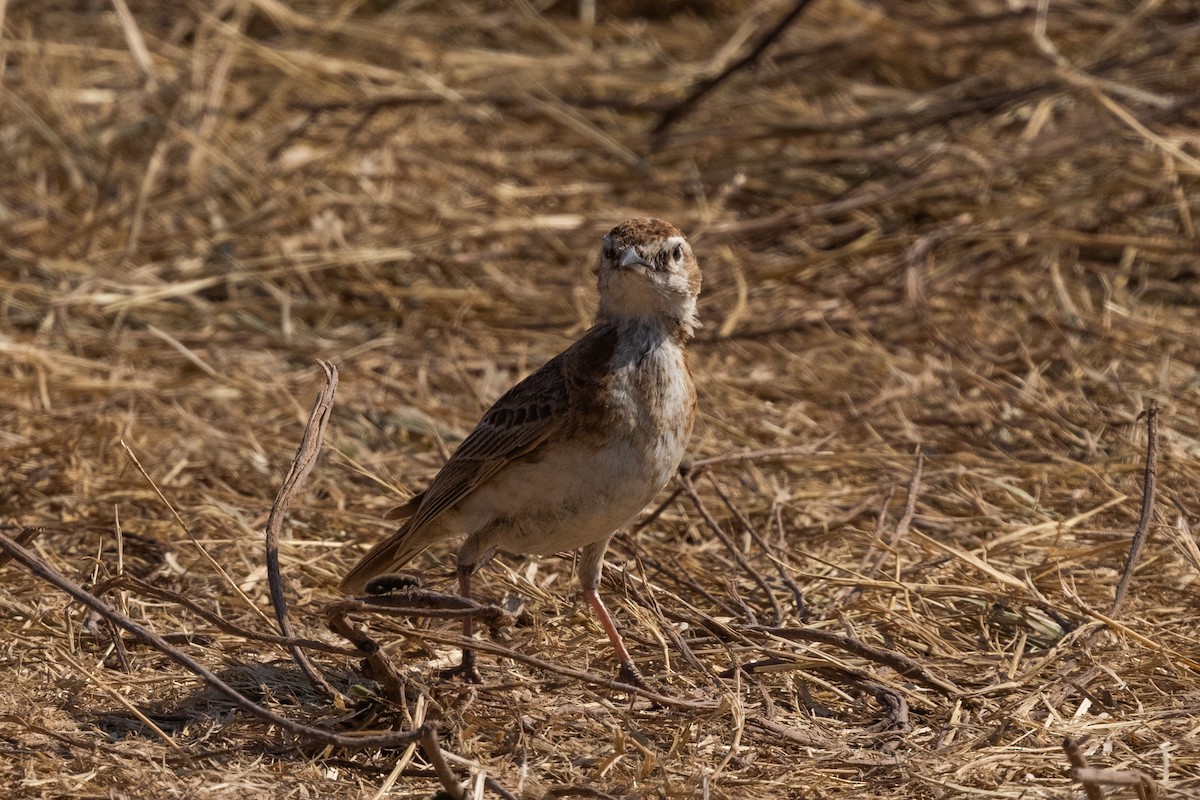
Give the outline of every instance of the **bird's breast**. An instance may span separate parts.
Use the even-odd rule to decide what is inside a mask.
[[[645,465],[664,484],[678,466],[693,425],[696,402],[695,390],[682,348],[671,341],[659,339],[647,342],[631,341],[615,352],[607,405],[610,409],[610,436],[628,436],[644,455]]]
[[[465,501],[468,530],[495,523],[496,516],[507,520],[493,532],[498,547],[514,552],[545,553],[575,548],[593,542],[630,522],[654,497],[676,472],[692,429],[696,403],[695,392],[682,347],[662,336],[621,336],[606,362],[595,361],[571,383],[573,412],[562,432],[528,455],[517,459]]]

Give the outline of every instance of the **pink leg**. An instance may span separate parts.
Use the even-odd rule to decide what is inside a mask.
[[[475,651],[469,648],[464,648],[462,652],[462,659],[459,666],[443,670],[441,674],[441,678],[452,678],[460,675],[465,681],[472,683],[483,683],[482,679],[477,670]],[[459,594],[466,599],[471,600],[471,590],[470,585],[473,568],[460,566],[457,571],[459,582]],[[473,616],[466,616],[463,622],[463,634],[466,639],[473,638],[474,620]]]
[[[608,611],[602,601],[595,587],[589,587],[584,590],[585,597],[596,613],[602,624],[619,661],[620,665],[618,679],[632,685],[644,688],[646,684],[638,669],[632,660]]]

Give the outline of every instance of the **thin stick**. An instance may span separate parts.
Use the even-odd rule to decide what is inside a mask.
[[[180,746],[177,742],[119,691],[91,671],[88,667],[81,663],[64,650],[58,649],[56,655],[88,678],[94,684],[123,707],[149,730],[157,736],[172,750],[190,760],[192,756]]]
[[[206,362],[196,353],[174,337],[152,325],[146,324],[146,330],[150,333],[163,341],[178,352],[191,363],[206,374],[216,380],[228,380]]]
[[[660,706],[686,710],[716,711],[720,704],[716,701],[690,701],[605,677],[597,674],[541,659],[483,639],[469,639],[460,635],[441,634],[435,631],[422,632],[422,640],[458,647],[472,648],[477,651],[507,658],[552,673],[575,679],[585,683],[645,698]]]
[[[123,262],[132,258],[137,250],[145,220],[145,213],[148,207],[149,198],[157,183],[159,175],[166,162],[166,155],[170,142],[169,132],[163,132],[147,163],[139,188],[129,226],[126,243],[120,259]]]
[[[167,642],[162,637],[115,610],[64,576],[42,558],[18,544],[5,534],[0,533],[0,548],[36,576],[51,584],[77,601],[179,664],[241,709],[301,738],[345,749],[388,748],[401,746],[423,737],[430,726],[429,722],[416,730],[383,734],[346,735],[292,721],[250,700],[205,667]]]
[[[803,617],[803,594],[801,589],[790,576],[784,561],[775,555],[771,547],[721,487],[713,477],[709,475],[709,482],[718,496],[759,548],[765,553],[774,565],[781,580],[792,593],[796,604],[796,612],[799,616]],[[776,611],[775,625],[782,624],[784,617],[778,605],[773,604]]]
[[[640,588],[628,581],[622,588],[625,592],[633,595],[640,605],[651,609],[657,618],[659,630],[667,636],[688,663],[696,672],[709,678],[715,688],[720,690],[724,688],[708,666],[701,662],[679,632],[667,619],[657,599],[653,588],[646,573],[646,565],[642,558],[635,556],[636,563],[642,587]]]
[[[681,479],[685,490],[708,527],[726,547],[740,567],[749,574],[764,593],[771,604],[775,619],[782,619],[782,611],[770,587],[760,573],[750,565],[744,556],[707,510],[695,489],[690,473],[681,475]]]
[[[38,526],[36,527],[25,527],[20,530],[14,540],[22,546],[28,546],[39,536],[46,531],[45,527]],[[0,566],[2,566],[12,559],[8,552],[0,553]]]
[[[787,447],[748,451],[726,454],[693,461],[680,465],[679,476],[690,475],[694,481],[709,467],[714,465],[752,461],[812,454],[814,447],[818,447],[833,437],[829,436],[813,445],[798,447]],[[631,528],[630,535],[634,535],[654,522],[684,491],[683,487],[678,487],[652,511]]]
[[[780,574],[786,585],[793,594],[793,598],[795,613],[801,622],[807,624],[810,620],[803,590],[790,576],[789,571],[791,564],[784,565],[774,554],[772,550],[768,550],[769,557],[777,561]],[[775,501],[772,513],[773,521],[778,532],[778,539],[786,544],[787,538],[783,518],[783,508],[781,503]]]
[[[1086,786],[1089,783],[1112,786],[1130,786],[1134,787],[1140,800],[1154,800],[1158,794],[1158,786],[1150,776],[1134,770],[1126,770],[1108,769],[1087,767],[1074,770],[1075,777]]]
[[[746,627],[738,626],[734,629],[742,634],[759,633],[794,641],[806,641],[823,643],[838,647],[848,652],[889,667],[904,676],[914,680],[949,697],[953,697],[962,694],[962,689],[949,680],[933,674],[923,665],[908,656],[892,651],[879,649],[847,636],[812,628],[768,627],[762,626]]]
[[[1123,604],[1127,588],[1131,580],[1149,532],[1155,501],[1158,446],[1158,434],[1157,427],[1159,411],[1157,406],[1152,405],[1144,412],[1147,422],[1148,438],[1144,476],[1142,501],[1139,519],[1109,613],[1113,617],[1117,616]]]
[[[596,800],[619,800],[619,798],[591,786],[573,785],[563,785],[550,788],[543,796],[541,800],[554,800],[558,798],[575,796],[576,797],[594,798]]]
[[[477,604],[467,600],[470,605],[457,608],[447,608],[413,605],[410,599],[403,596],[379,595],[366,596],[346,599],[329,604],[325,608],[328,613],[374,612],[388,616],[401,617],[421,617],[435,619],[451,619],[480,618],[493,628],[508,627],[515,623],[514,617],[503,608],[493,605]]]
[[[1174,143],[1150,130],[1131,113],[1107,95],[1104,89],[1118,93],[1129,93],[1125,87],[1112,81],[1101,81],[1071,63],[1061,52],[1046,33],[1046,25],[1049,0],[1039,0],[1033,35],[1034,43],[1042,53],[1058,67],[1059,74],[1069,83],[1088,92],[1116,117],[1148,141],[1193,169],[1200,169],[1200,161],[1191,156]],[[1136,98],[1145,102],[1146,96],[1139,92]]]
[[[886,542],[887,551],[894,551],[899,542],[908,531],[915,513],[924,464],[924,457],[920,444],[915,449],[916,461],[908,484],[904,510]],[[886,555],[886,551],[877,549],[873,545],[860,566],[860,571],[864,578],[871,579],[877,574]],[[880,511],[880,522],[883,519],[891,494],[884,502]],[[859,593],[855,590],[852,594]]]
[[[119,444],[126,452],[141,475],[145,478],[161,501],[165,504],[186,536],[238,597],[251,609],[263,619],[267,619],[262,611],[241,589],[220,563],[210,554],[193,534],[180,515],[142,465],[140,461],[126,442],[122,439]]]
[[[365,659],[371,669],[372,676],[381,686],[385,697],[398,705],[403,705],[404,685],[403,679],[394,670],[390,661],[376,642],[364,632],[354,626],[349,620],[344,610],[339,609],[327,612],[328,623],[331,630],[354,644],[358,654]]]
[[[484,783],[485,787],[493,791],[505,800],[519,800],[519,798],[500,785],[496,779],[489,776],[484,778]]]
[[[884,711],[884,717],[872,727],[886,734],[907,732],[911,729],[907,702],[900,693],[856,671],[838,668],[830,668],[822,670],[855,687],[872,694]],[[882,745],[885,752],[892,751],[899,745],[899,739],[891,738]]]
[[[906,502],[904,512],[898,521],[888,542],[889,547],[894,548],[907,532],[915,513],[916,506],[924,464],[924,457],[922,448],[918,444],[915,449],[916,461],[907,490]]]
[[[692,461],[690,471],[693,476],[698,475],[699,470],[713,465],[735,463],[808,455],[813,455],[813,445],[771,448],[730,453]],[[819,447],[832,436],[815,444]]]
[[[124,536],[120,518],[119,505],[114,505],[114,526],[116,549],[116,576],[118,580],[125,574],[124,557]],[[108,621],[107,626],[110,632],[114,649],[122,671],[128,673],[133,671],[125,643],[119,631],[112,623]],[[123,613],[128,614],[128,593],[122,590],[117,592],[116,598],[118,610]]]
[[[1104,800],[1104,793],[1095,782],[1082,780],[1080,776],[1081,771],[1089,768],[1088,763],[1077,741],[1071,737],[1066,737],[1061,743],[1076,778],[1080,779],[1089,800]]]
[[[293,497],[312,469],[320,452],[324,431],[329,419],[338,382],[337,368],[325,361],[318,361],[326,376],[326,385],[316,399],[296,454],[271,508],[265,531],[265,544],[269,591],[278,624],[282,635],[290,638],[294,636],[288,613],[287,603],[283,590],[278,548],[279,534]],[[318,690],[335,701],[341,696],[316,669],[302,648],[293,644],[288,647],[294,661]]]
[[[421,741],[426,758],[434,769],[447,794],[454,800],[465,800],[465,791],[459,783],[444,756],[437,738],[437,730],[435,725],[424,726]]]
[[[252,641],[289,646],[297,646],[332,654],[343,655],[355,655],[357,651],[351,648],[334,645],[319,640],[300,637],[290,637],[261,633],[231,623],[215,613],[204,608],[180,593],[152,585],[127,573],[121,576],[93,587],[93,593],[100,597],[113,588],[128,586],[147,596],[177,604],[210,623],[222,632]]]
[[[144,39],[128,6],[124,0],[112,0],[124,33],[127,45],[144,79],[151,84],[155,83],[156,75],[153,63]]]
[[[660,143],[666,130],[685,116],[702,98],[715,89],[733,74],[756,61],[775,40],[779,38],[792,23],[797,20],[812,0],[798,0],[791,10],[772,28],[763,35],[749,53],[729,66],[716,76],[701,83],[682,101],[666,111],[652,130],[651,135]]]

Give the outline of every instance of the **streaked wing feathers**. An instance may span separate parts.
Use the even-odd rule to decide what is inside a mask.
[[[451,508],[517,458],[532,452],[553,437],[570,437],[577,434],[578,416],[595,421],[597,413],[603,418],[605,369],[616,347],[616,329],[609,326],[595,326],[577,342],[504,394],[488,411],[439,472],[427,490],[391,512],[387,517],[408,520],[392,535],[372,548],[344,578],[341,586],[348,591],[358,591],[372,578],[400,567],[434,541],[430,537],[429,525],[442,513]]]
[[[447,462],[427,490],[408,527],[411,535],[490,478],[512,460],[530,452],[552,435],[564,422],[568,405],[568,396],[559,356],[513,387],[495,403]]]

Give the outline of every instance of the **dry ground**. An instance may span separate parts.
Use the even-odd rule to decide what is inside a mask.
[[[454,656],[454,623],[358,617],[404,673],[407,707],[372,702],[357,657],[314,653],[332,683],[366,698],[357,717],[312,690],[282,648],[225,633],[180,606],[129,589],[106,598],[161,634],[193,634],[186,652],[285,717],[353,732],[435,718],[460,780],[491,778],[520,797],[1079,797],[1060,742],[1076,736],[1092,766],[1148,774],[1168,796],[1200,797],[1200,556],[1192,532],[1200,506],[1200,134],[1200,16],[1193,2],[1051,2],[1044,17],[1023,2],[871,3],[817,0],[755,64],[737,72],[656,140],[648,132],[696,84],[742,56],[792,4],[727,0],[645,18],[635,2],[603,3],[590,30],[568,4],[277,0],[137,2],[0,3],[0,471],[2,530],[46,526],[33,547],[70,578],[88,586],[120,570],[182,594],[231,622],[270,633],[262,529],[329,359],[342,375],[324,454],[291,508],[281,557],[298,632],[335,643],[322,614],[344,569],[389,527],[382,513],[426,481],[491,399],[580,334],[594,309],[593,258],[600,235],[628,215],[661,215],[689,231],[706,272],[702,332],[691,355],[702,402],[693,458],[758,453],[712,464],[694,485],[740,562],[682,493],[642,532],[614,543],[604,591],[655,686],[701,707],[655,707],[560,669],[607,677],[615,670],[602,631],[577,596],[570,559],[503,560],[480,578],[480,594],[518,609],[517,625],[488,638],[516,655],[483,654],[483,687],[437,681],[435,670]],[[438,789],[420,750],[389,783],[404,748],[353,752],[314,747],[242,712],[156,651],[129,642],[129,672],[121,671],[106,628],[17,564],[6,565],[0,595],[0,782],[9,797],[375,797],[426,797]],[[1108,614],[1139,513],[1147,431],[1138,414],[1161,406],[1156,513],[1123,610]],[[451,549],[422,557],[427,586],[450,586]],[[909,529],[900,524],[918,444],[927,457]],[[806,625],[876,649],[788,640]],[[918,660],[934,683],[880,662],[879,651]],[[805,592],[806,624],[789,582]]]

